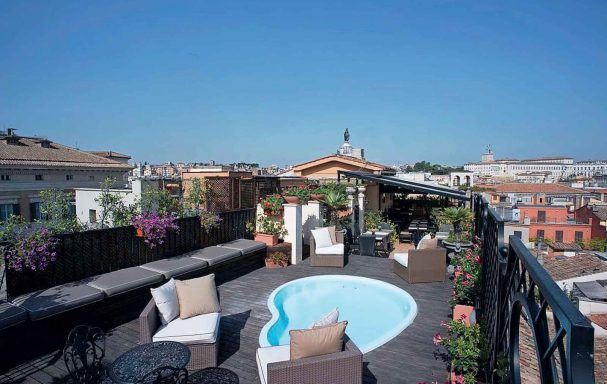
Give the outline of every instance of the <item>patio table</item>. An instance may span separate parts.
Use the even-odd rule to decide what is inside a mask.
[[[149,373],[158,368],[164,367],[183,368],[187,365],[190,360],[191,354],[187,346],[178,342],[168,341],[145,343],[129,350],[121,355],[113,362],[109,368],[109,376],[113,382],[121,384],[128,384],[137,383],[141,380]]]
[[[375,231],[373,234],[370,230],[364,233],[369,234],[375,236],[375,237],[377,241],[381,241],[382,243],[383,250],[388,251],[389,249],[389,238],[392,231],[383,230],[379,231]]]

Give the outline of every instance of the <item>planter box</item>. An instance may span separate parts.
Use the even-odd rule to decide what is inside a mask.
[[[256,233],[254,240],[257,241],[262,242],[268,246],[270,247],[275,245],[278,244],[278,235],[263,234],[259,233],[257,235]]]
[[[283,196],[283,197],[287,203],[292,204],[299,204],[300,202],[300,198],[296,196]]]
[[[467,325],[474,324],[476,323],[476,314],[474,306],[461,305],[459,304],[454,306],[453,313],[453,319],[458,320],[464,315],[466,316],[463,322]]]
[[[275,263],[273,260],[267,259],[266,258],[265,263],[266,268],[272,269],[277,268],[283,268],[288,266],[288,260],[287,262],[279,263]]]

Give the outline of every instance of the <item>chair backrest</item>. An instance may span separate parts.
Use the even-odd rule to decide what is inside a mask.
[[[91,327],[83,325],[79,325],[72,329],[69,334],[63,352],[63,356],[66,367],[72,379],[79,383],[93,383],[98,381],[103,375],[104,371],[102,361],[105,355],[105,334],[99,327]]]
[[[166,366],[164,367],[160,367],[149,373],[139,380],[138,383],[145,384],[153,383],[154,384],[186,384],[188,381],[188,371],[184,368],[179,368]]]
[[[370,234],[361,234],[359,237],[359,251],[360,255],[365,256],[375,256],[375,236]]]

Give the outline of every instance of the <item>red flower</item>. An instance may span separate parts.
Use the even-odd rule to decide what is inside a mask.
[[[433,338],[433,342],[436,346],[440,345],[442,340],[442,335],[441,337],[440,333],[436,333],[434,337]]]

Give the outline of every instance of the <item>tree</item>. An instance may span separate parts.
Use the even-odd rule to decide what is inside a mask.
[[[199,214],[206,199],[206,191],[200,178],[193,178],[189,189],[187,198],[185,199],[186,209],[193,211],[193,214],[197,215]]]
[[[178,200],[172,197],[168,191],[166,190],[154,188],[148,188],[142,193],[140,204],[141,212],[157,213],[161,216],[165,216],[173,214],[178,214],[180,211],[180,205]]]
[[[44,218],[41,222],[54,234],[73,232],[78,231],[83,229],[83,225],[80,224],[72,208],[73,194],[65,192],[59,189],[42,190],[39,194],[41,201],[40,210]]]
[[[101,213],[100,224],[102,228],[109,227],[110,222],[109,221],[112,216],[112,213],[118,209],[124,206],[121,196],[111,190],[116,180],[115,178],[107,177],[101,184],[101,192],[99,196],[95,200],[99,205],[101,209],[100,215]]]

